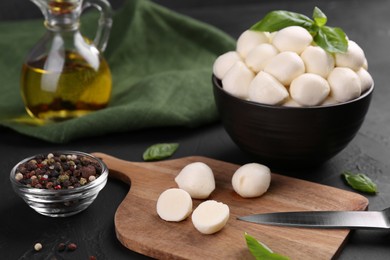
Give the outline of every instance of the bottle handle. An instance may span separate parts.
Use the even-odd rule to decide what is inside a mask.
[[[106,0],[85,0],[82,9],[84,10],[89,7],[93,7],[97,9],[100,13],[100,17],[98,22],[98,26],[94,41],[95,46],[101,51],[103,52],[106,48],[110,33],[112,25],[112,9],[110,3]]]

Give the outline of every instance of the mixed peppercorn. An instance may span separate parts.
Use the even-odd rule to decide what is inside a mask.
[[[99,163],[91,158],[83,155],[71,154],[64,154],[50,153],[46,155],[39,155],[30,160],[23,163],[18,166],[15,175],[15,179],[20,183],[30,187],[41,189],[51,189],[56,190],[77,188],[85,185],[93,181],[100,176],[102,169]]]

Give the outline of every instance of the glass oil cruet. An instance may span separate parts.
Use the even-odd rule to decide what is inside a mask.
[[[30,0],[41,9],[45,19],[44,24],[47,30],[42,39],[32,48],[23,65],[21,79],[21,91],[27,112],[32,117],[45,120],[58,121],[81,116],[89,112],[106,107],[110,99],[112,86],[111,73],[107,63],[102,54],[107,44],[112,23],[112,11],[109,3],[105,0]],[[80,15],[84,9],[90,7],[96,7],[100,12],[100,18],[94,42],[82,36],[79,30],[80,24]]]

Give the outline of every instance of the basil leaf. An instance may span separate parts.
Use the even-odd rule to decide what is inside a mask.
[[[346,172],[342,173],[342,175],[345,179],[348,184],[354,189],[360,191],[373,194],[378,192],[377,191],[377,186],[370,178],[365,175],[360,173],[358,174],[354,174],[350,172]]]
[[[269,13],[261,20],[252,26],[250,30],[270,32],[274,32],[289,26],[300,26],[305,28],[310,31],[314,22],[311,19],[304,15],[297,13],[281,10],[273,11]]]
[[[320,27],[323,26],[327,23],[327,18],[325,14],[317,7],[315,7],[313,13],[313,18],[316,25]]]
[[[321,26],[323,27],[319,27],[319,29],[317,33],[314,37],[314,42],[319,46],[331,53],[344,53],[347,51],[348,47],[348,42],[346,38],[346,36],[344,32],[341,28],[325,26]]]
[[[289,258],[285,256],[274,253],[265,245],[259,242],[253,237],[245,233],[245,237],[248,248],[251,253],[256,259],[257,260],[265,260],[263,259],[272,260],[288,260]]]
[[[143,155],[143,159],[146,161],[160,160],[169,157],[176,151],[180,144],[176,143],[158,143],[160,144],[155,144],[146,149]]]

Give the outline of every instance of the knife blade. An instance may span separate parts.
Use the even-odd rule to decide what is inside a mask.
[[[282,226],[296,227],[317,228],[340,229],[340,228],[353,229],[390,229],[390,207],[382,211],[311,211],[289,212],[281,212],[258,214],[238,217],[239,220],[260,224]]]

